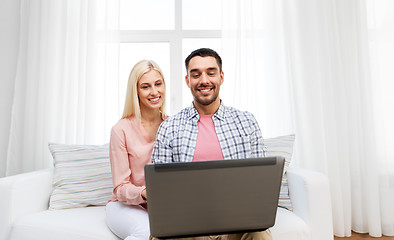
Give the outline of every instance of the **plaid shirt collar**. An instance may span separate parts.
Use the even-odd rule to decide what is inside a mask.
[[[217,136],[223,153],[224,159],[238,159],[243,158],[264,156],[264,150],[261,133],[257,122],[253,115],[247,112],[243,112],[224,105],[221,103],[218,110],[214,115],[213,119]],[[181,162],[189,162],[193,160],[194,153],[198,132],[198,123],[199,115],[193,104],[189,107],[184,109],[175,117],[170,119],[162,124],[158,131],[152,154],[153,161],[156,163]]]
[[[215,118],[219,120],[224,120],[225,118],[225,114],[226,108],[223,104],[221,99],[220,101],[220,105],[217,111],[213,116]],[[198,120],[199,118],[199,114],[193,103],[192,103],[188,110],[188,111],[187,115],[189,120],[195,118]]]

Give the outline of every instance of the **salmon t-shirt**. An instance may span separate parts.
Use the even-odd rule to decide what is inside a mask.
[[[193,160],[194,161],[220,160],[224,159],[223,155],[218,138],[216,134],[214,123],[212,119],[213,114],[211,115],[200,115],[198,122],[198,132],[196,145]]]

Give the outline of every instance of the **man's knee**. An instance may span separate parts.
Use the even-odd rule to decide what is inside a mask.
[[[272,240],[272,238],[271,234],[267,229],[266,231],[252,232],[243,233],[235,234],[229,234],[227,238],[227,240]]]
[[[244,233],[241,239],[239,240],[272,240],[272,238],[271,233],[267,230],[263,231],[255,232]]]

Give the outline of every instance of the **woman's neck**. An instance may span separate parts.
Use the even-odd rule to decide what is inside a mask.
[[[161,113],[158,109],[146,110],[147,109],[143,110],[141,108],[141,121],[148,123],[152,123],[157,122],[157,121],[162,119]]]
[[[157,109],[149,109],[148,111],[144,110],[141,109],[141,123],[145,130],[151,141],[154,141],[156,137],[157,131],[159,127],[162,122],[163,121],[161,112]]]

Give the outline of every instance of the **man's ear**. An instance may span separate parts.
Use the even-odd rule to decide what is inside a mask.
[[[190,88],[190,84],[189,86],[190,82],[187,74],[185,77],[185,81],[188,87]]]
[[[222,85],[224,81],[224,72],[222,71],[220,75],[220,85]]]

